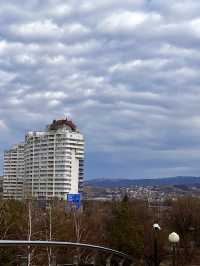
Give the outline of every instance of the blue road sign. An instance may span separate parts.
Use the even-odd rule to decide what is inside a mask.
[[[81,208],[80,207],[80,203],[81,199],[80,194],[67,194],[67,199],[68,203],[70,203],[76,206],[77,209]]]

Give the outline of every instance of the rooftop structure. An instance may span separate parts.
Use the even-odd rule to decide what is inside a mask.
[[[54,120],[53,121],[49,126],[48,124],[48,129],[51,130],[57,130],[64,127],[65,128],[71,131],[77,131],[76,125],[70,120],[69,121],[66,117],[66,119]]]

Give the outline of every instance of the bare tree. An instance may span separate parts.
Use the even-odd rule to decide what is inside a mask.
[[[48,224],[46,228],[47,228],[46,233],[46,238],[48,241],[52,241],[52,206],[50,205],[48,209],[48,215],[47,213],[48,217]],[[52,249],[51,247],[47,247],[48,264],[48,266],[51,266],[52,264]]]
[[[30,200],[28,202],[28,241],[31,241],[32,231],[32,204]],[[32,247],[28,246],[27,251],[27,265],[30,266],[31,266],[31,254],[32,256],[31,248]]]

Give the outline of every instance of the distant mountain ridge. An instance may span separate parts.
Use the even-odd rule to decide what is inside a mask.
[[[186,176],[179,176],[175,177],[158,178],[144,179],[98,179],[88,180],[83,183],[88,186],[98,187],[109,188],[120,187],[141,186],[165,186],[182,185],[186,185],[190,186],[195,184],[199,184],[200,186],[200,177]]]

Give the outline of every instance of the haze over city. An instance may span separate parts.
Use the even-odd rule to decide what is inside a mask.
[[[104,177],[131,178],[160,177],[182,175],[200,175],[200,109],[199,68],[200,19],[199,14],[200,2],[196,0],[187,1],[183,0],[172,1],[154,0],[150,1],[136,0],[113,1],[109,0],[97,2],[93,1],[69,1],[50,0],[44,1],[30,0],[23,4],[18,1],[1,1],[0,18],[0,95],[1,99],[0,112],[0,143],[1,165],[4,150],[21,141],[28,130],[42,130],[51,120],[67,116],[73,120],[85,137],[86,172],[85,179]]]

